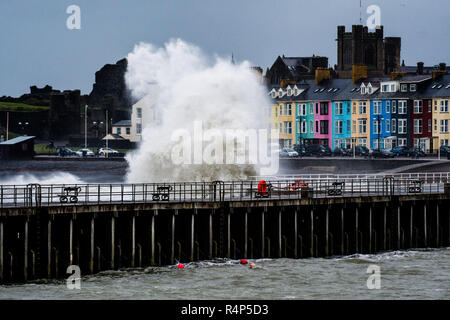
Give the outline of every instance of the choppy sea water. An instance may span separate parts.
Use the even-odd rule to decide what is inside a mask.
[[[245,265],[240,265],[238,260],[223,260],[205,261],[185,264],[185,269],[179,269],[175,266],[155,267],[104,272],[95,275],[81,276],[81,289],[68,289],[65,281],[36,282],[25,284],[0,286],[0,299],[109,299],[153,299],[169,300],[187,299],[191,300],[214,299],[224,300],[231,299],[245,300],[284,299],[450,299],[450,248],[400,251],[368,255],[361,254],[325,259],[321,258],[303,259],[268,259],[250,260],[256,264],[255,270]],[[366,272],[371,264],[380,267],[380,289],[368,289],[367,280],[372,275]]]

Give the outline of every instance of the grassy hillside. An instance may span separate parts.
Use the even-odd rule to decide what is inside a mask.
[[[49,106],[37,106],[20,103],[1,102],[0,100],[0,111],[4,111],[25,112],[31,112],[44,111],[49,110]]]

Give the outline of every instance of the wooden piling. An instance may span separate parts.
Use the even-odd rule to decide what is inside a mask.
[[[281,258],[282,256],[282,229],[281,231],[282,225],[281,217],[283,209],[284,208],[280,208],[280,209],[278,212],[278,221],[277,226],[278,232],[278,257]]]
[[[358,253],[359,251],[359,227],[358,225],[359,209],[360,208],[356,207],[355,214],[355,245],[356,251],[354,252]]]
[[[294,258],[298,258],[298,213],[297,209],[295,209],[294,214]]]
[[[387,208],[386,203],[384,207],[383,220],[383,250],[386,250],[387,248]]]
[[[115,218],[112,214],[110,224],[111,222],[111,258],[110,262],[111,268],[113,271],[115,268],[115,228]]]
[[[195,224],[195,214],[191,214],[191,218],[190,235],[190,260],[191,262],[194,261],[194,246]]]
[[[24,228],[24,260],[23,273],[24,281],[27,281],[28,277],[28,217],[26,217]]]
[[[227,214],[227,253],[226,257],[229,258],[231,257],[231,214],[233,209],[231,207],[230,210]]]
[[[428,246],[427,237],[427,206],[425,202],[424,207],[424,215],[423,220],[424,218],[424,224],[423,228],[424,232],[424,247],[426,247]]]
[[[372,212],[373,209],[371,205],[369,208],[369,253],[372,253]]]
[[[247,208],[244,214],[244,257],[247,258],[248,254],[248,214],[250,210],[250,208]]]
[[[213,211],[209,213],[209,259],[212,259],[213,257],[213,215],[214,209],[211,210]]]
[[[325,214],[326,214],[325,219],[325,256],[329,256],[329,208],[327,207]]]
[[[439,242],[440,237],[439,222],[439,204],[436,204],[436,247],[439,247],[440,245],[440,240]]]
[[[51,278],[51,271],[52,251],[52,222],[49,218],[47,230],[47,277],[50,278]]]
[[[413,220],[414,206],[415,205],[411,204],[410,209],[410,225],[409,240],[409,247],[412,248],[413,246]]]
[[[311,209],[310,214],[310,223],[311,221],[310,228],[310,256],[313,257],[314,255],[314,211],[315,210]]]
[[[71,218],[69,222],[69,265],[73,265],[73,219]]]
[[[4,234],[3,223],[4,222],[0,221],[0,281],[3,281],[4,277]]]
[[[94,248],[95,242],[94,243],[95,235],[95,222],[94,217],[91,218],[90,231],[90,253],[89,272],[92,274],[94,271],[94,252],[95,246]]]
[[[341,239],[341,254],[343,255],[345,254],[344,243],[345,239],[344,228],[344,208],[341,208],[341,235],[340,233]]]
[[[136,217],[133,213],[132,219],[132,223],[131,238],[131,267],[134,268],[135,266],[135,260],[136,248],[136,244],[135,237],[136,239],[135,225],[135,221]]]
[[[261,258],[264,258],[265,256],[265,224],[264,226],[265,218],[265,214],[267,211],[267,206],[265,206],[264,209],[261,214]]]
[[[400,249],[401,247],[401,208],[399,205],[397,208],[397,249]]]
[[[152,215],[151,219],[150,234],[151,232],[150,239],[151,239],[150,243],[151,261],[151,265],[155,265],[155,215],[157,215],[157,211],[156,209],[153,215]]]
[[[175,209],[174,215],[173,213],[171,216],[171,248],[170,263],[174,265],[175,259],[175,222],[176,216],[178,213],[178,209]]]

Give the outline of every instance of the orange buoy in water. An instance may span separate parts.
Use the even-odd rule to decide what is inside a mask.
[[[245,259],[241,259],[240,263],[243,264],[248,264],[248,261]]]
[[[180,263],[176,266],[180,269],[183,269],[184,267],[184,265]]]
[[[250,263],[249,268],[253,269],[254,268],[257,266],[253,263]]]

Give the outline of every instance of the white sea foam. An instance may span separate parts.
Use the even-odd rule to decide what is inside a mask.
[[[138,44],[128,56],[128,68],[125,79],[134,99],[138,101],[143,110],[142,121],[142,141],[138,150],[127,156],[129,167],[127,178],[129,182],[198,181],[239,179],[255,173],[257,165],[215,164],[174,164],[172,153],[177,143],[171,137],[178,130],[193,133],[194,123],[201,122],[204,130],[215,130],[222,133],[226,130],[257,130],[263,128],[263,116],[270,108],[270,102],[266,92],[257,75],[248,62],[233,64],[227,59],[207,57],[198,47],[178,39],[170,41],[160,48],[144,43]],[[205,153],[205,138],[192,135],[192,144],[202,146]],[[200,154],[193,149],[193,157]],[[231,150],[225,149],[224,156]]]

